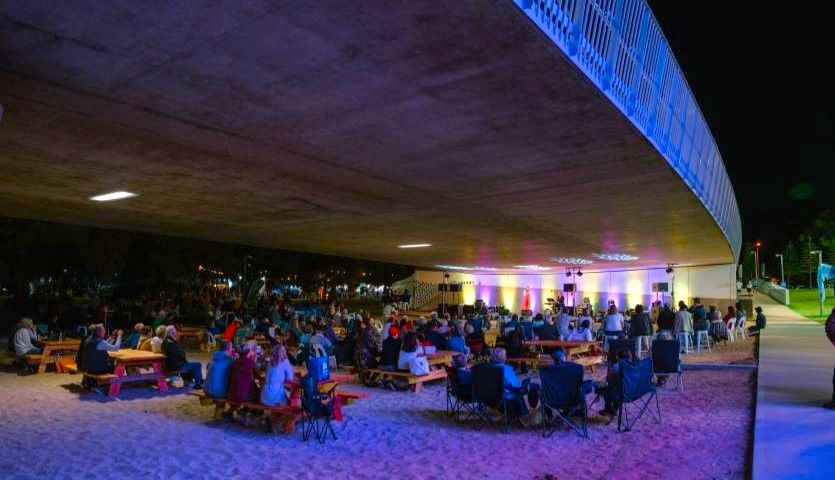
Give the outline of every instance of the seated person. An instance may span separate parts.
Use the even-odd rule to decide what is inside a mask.
[[[511,366],[506,364],[507,356],[507,351],[503,348],[494,348],[492,353],[491,364],[495,366],[501,366],[504,370],[504,397],[505,401],[512,405],[517,414],[527,414],[528,410],[523,397],[524,392],[522,383]]]
[[[600,411],[600,414],[609,416],[617,414],[620,404],[620,372],[619,372],[621,361],[634,361],[631,349],[624,349],[617,352],[617,361],[609,367],[607,375],[607,386],[599,388],[599,393],[602,393],[605,401],[605,405],[604,409]]]
[[[244,343],[240,348],[240,354],[237,359],[233,362],[231,369],[227,394],[227,399],[235,403],[249,402],[255,399],[257,389],[254,380],[254,375],[257,353],[255,347],[250,343]]]
[[[579,328],[572,330],[568,337],[567,336],[567,341],[592,341],[593,337],[590,327],[590,320],[583,320]]]
[[[243,325],[243,321],[237,316],[235,316],[234,320],[228,324],[224,330],[222,335],[224,340],[228,341],[232,341],[234,340],[237,329]]]
[[[755,321],[756,323],[755,330],[761,330],[765,328],[766,324],[766,317],[763,313],[762,307],[758,306],[755,309],[756,313],[756,317]]]
[[[38,354],[42,352],[35,344],[37,341],[37,334],[32,319],[25,317],[21,319],[14,336],[14,349],[17,356],[22,357],[26,355]]]
[[[277,345],[272,351],[266,371],[266,377],[260,395],[260,402],[265,405],[270,406],[277,406],[287,404],[289,400],[285,388],[285,382],[292,381],[295,375],[294,370],[288,358],[284,345]]]
[[[562,338],[567,338],[571,332],[570,325],[570,317],[564,309],[560,308],[559,313],[556,320],[559,333]],[[589,325],[591,324],[591,320],[586,317],[589,321]],[[578,324],[582,322],[582,320],[578,320]]]
[[[399,337],[400,333],[399,327],[395,326],[391,326],[387,337],[382,344],[382,350],[379,365],[379,369],[389,371],[393,371],[397,370],[400,351],[402,346],[402,342]]]
[[[204,384],[204,391],[207,396],[215,398],[225,398],[227,393],[231,368],[236,356],[232,343],[225,340],[221,345],[219,350],[214,353],[208,365],[206,377]]]
[[[554,324],[552,319],[548,318],[537,330],[537,335],[540,340],[559,340],[559,332],[557,328]]]
[[[127,337],[126,342],[126,348],[136,349],[139,343],[139,340],[141,336],[141,333],[144,327],[144,323],[138,323],[134,325],[134,331]]]
[[[461,390],[465,392],[470,392],[472,389],[472,371],[467,367],[467,362],[463,355],[454,357],[453,362],[456,372],[456,379]]]
[[[107,352],[119,350],[121,346],[122,334],[121,330],[114,331],[110,338],[105,339],[105,330],[103,325],[99,324],[92,329],[92,335],[84,345],[83,362],[82,369],[85,373],[96,374],[112,373],[115,370]]]
[[[321,324],[317,324],[315,328],[315,334],[310,338],[310,343],[319,345],[323,348],[328,356],[333,355],[333,345],[331,341],[325,336],[323,332],[323,328]]]
[[[140,336],[137,341],[136,349],[146,351],[152,351],[151,344],[151,339],[153,338],[153,334],[152,330],[150,326],[143,326],[140,332]]]
[[[166,336],[167,326],[161,325],[156,328],[156,334],[150,341],[150,345],[152,353],[162,353],[162,344]]]
[[[193,381],[193,385],[194,389],[202,389],[204,380],[202,370],[202,363],[195,361],[188,361],[184,350],[178,341],[178,332],[174,326],[168,326],[166,329],[166,338],[162,341],[161,349],[166,358],[166,368],[170,371],[183,371],[183,378],[187,381]]]
[[[450,331],[450,336],[446,342],[447,349],[453,351],[461,352],[463,354],[460,356],[464,356],[468,353],[467,350],[466,343],[464,338],[461,334],[459,330],[457,325],[454,325]]]
[[[397,365],[399,370],[410,371],[411,360],[420,356],[425,356],[423,346],[419,344],[417,334],[413,331],[409,331],[405,336],[401,350],[400,349]]]
[[[473,325],[467,325],[465,328],[466,335],[465,340],[470,341],[479,340],[483,340],[483,333],[478,332]]]

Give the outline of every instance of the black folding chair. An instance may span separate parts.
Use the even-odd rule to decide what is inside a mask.
[[[620,405],[618,411],[618,431],[630,431],[635,424],[648,412],[651,418],[657,423],[661,423],[661,414],[655,387],[652,382],[652,358],[647,358],[636,362],[620,361],[619,365],[620,387],[619,397]],[[654,399],[657,417],[650,407]],[[630,408],[637,408],[637,412],[630,413]],[[630,422],[630,414],[633,418]]]
[[[588,407],[582,389],[584,372],[582,366],[574,364],[558,365],[541,368],[539,372],[541,384],[540,395],[540,401],[542,405],[542,437],[548,437],[555,432],[561,422],[584,437],[588,438],[587,426],[588,422]],[[552,413],[555,426],[547,433],[548,422],[546,412]],[[575,413],[580,415],[580,424],[570,418]]]
[[[473,392],[475,403],[474,415],[480,422],[475,428],[480,431],[486,424],[495,425],[488,408],[494,409],[500,413],[503,433],[510,432],[510,420],[508,404],[504,397],[504,369],[501,365],[487,364],[482,364],[472,367]]]
[[[447,373],[447,417],[454,418],[457,423],[461,423],[461,410],[465,411],[466,415],[464,421],[469,420],[476,412],[476,404],[471,383],[465,387],[461,382],[459,378],[458,368],[446,366],[445,368]],[[472,375],[471,371],[466,374]]]
[[[335,441],[337,437],[331,423],[334,412],[336,384],[326,393],[320,392],[317,379],[310,375],[305,375],[300,380],[300,385],[302,392],[302,428],[303,440],[307,441],[314,432],[319,443],[325,443],[328,431]]]
[[[680,350],[680,342],[677,340],[667,340],[657,339],[653,341],[651,354],[652,362],[652,372],[657,386],[661,387],[664,382],[659,382],[659,377],[664,376],[673,375],[677,375],[677,382],[676,389],[682,394],[684,390],[683,375],[681,367]],[[662,388],[662,392],[667,391]]]

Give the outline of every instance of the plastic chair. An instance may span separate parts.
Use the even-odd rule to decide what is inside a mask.
[[[747,333],[746,329],[745,324],[747,320],[747,317],[743,316],[738,320],[736,321],[734,329],[737,334],[743,339],[747,339]]]
[[[692,333],[685,331],[679,331],[675,338],[679,341],[683,348],[684,353],[692,353],[692,349],[691,338]]]
[[[729,319],[726,323],[726,327],[728,338],[729,341],[733,342],[736,340],[735,335],[736,328],[735,327],[736,320],[734,319]]]
[[[651,340],[651,336],[647,335],[638,336],[634,337],[636,340],[636,354],[638,358],[641,358],[643,349],[643,345],[646,344],[646,350],[650,351]]]

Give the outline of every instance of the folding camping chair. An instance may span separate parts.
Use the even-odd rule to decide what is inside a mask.
[[[299,382],[302,392],[302,432],[304,441],[308,440],[313,432],[320,443],[325,443],[328,431],[336,441],[335,432],[331,424],[334,414],[336,384],[325,393],[319,391],[317,378],[309,374],[302,377]]]
[[[634,363],[625,361],[621,361],[619,365],[620,377],[620,405],[618,411],[618,432],[630,431],[647,411],[656,424],[661,422],[661,414],[655,387],[652,383],[652,358],[647,358]],[[652,412],[651,405],[654,399],[657,415]],[[637,412],[631,414],[630,410],[633,406],[637,408]],[[630,414],[634,418],[630,422]]]
[[[447,398],[447,416],[455,419],[456,423],[461,423],[461,411],[464,410],[467,414],[464,419],[465,421],[475,415],[476,403],[471,382],[466,388],[460,380],[458,368],[446,366],[445,368],[447,375],[447,388],[446,392]],[[472,375],[472,372],[466,370],[466,375]]]
[[[540,379],[541,383],[540,396],[540,401],[542,405],[542,437],[548,437],[554,433],[561,422],[585,438],[588,438],[588,408],[585,397],[582,391],[584,371],[581,366],[569,363],[540,368]],[[551,412],[555,421],[552,429],[548,433],[546,412]],[[580,413],[580,424],[570,418],[573,413]]]
[[[474,414],[479,421],[476,430],[481,430],[485,424],[495,425],[488,408],[496,409],[501,415],[501,421],[503,434],[509,432],[511,422],[508,402],[504,397],[504,368],[498,365],[488,364],[482,364],[472,367],[473,392],[475,403]]]

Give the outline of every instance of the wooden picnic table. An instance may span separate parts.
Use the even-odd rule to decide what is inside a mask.
[[[455,356],[461,355],[461,352],[457,351],[443,350],[437,350],[434,354],[426,355],[427,361],[430,366],[444,365],[451,364]]]
[[[37,373],[42,374],[46,372],[47,363],[56,363],[56,374],[62,371],[58,365],[57,358],[64,352],[77,352],[80,348],[81,344],[81,340],[77,339],[66,339],[62,340],[44,340],[40,342],[43,348],[38,360],[39,362]]]
[[[108,396],[116,398],[119,394],[122,383],[153,380],[161,392],[167,392],[166,378],[163,366],[166,357],[164,355],[145,351],[129,349],[119,349],[121,350],[108,352],[108,356],[114,361],[115,367],[114,374],[109,379],[109,389]],[[154,372],[148,373],[140,373],[138,368],[151,367]],[[133,373],[128,373],[129,369]]]

